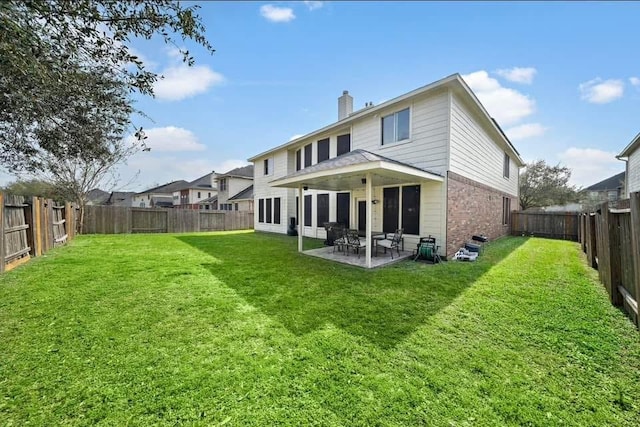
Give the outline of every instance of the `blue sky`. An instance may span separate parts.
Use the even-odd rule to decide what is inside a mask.
[[[154,120],[136,119],[136,124],[147,129],[151,151],[137,154],[120,173],[124,189],[137,190],[178,179],[192,180],[212,170],[220,172],[245,164],[249,157],[337,120],[337,97],[346,89],[354,98],[354,109],[370,101],[376,104],[457,72],[463,75],[490,113],[499,121],[526,162],[539,159],[572,167],[574,183],[585,187],[624,169],[624,163],[614,158],[640,130],[640,59],[638,53],[640,3],[593,3],[325,2],[202,2],[201,12],[209,39],[217,51],[212,57],[196,46],[185,44],[196,56],[196,68],[186,69],[169,48],[156,40],[135,43],[135,47],[152,69],[167,76],[157,87],[157,97],[140,99],[136,105]],[[133,183],[127,183],[138,169],[140,173]]]

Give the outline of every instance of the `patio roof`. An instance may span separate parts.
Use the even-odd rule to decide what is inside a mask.
[[[441,182],[445,179],[441,175],[381,156],[364,150],[359,149],[319,163],[270,182],[271,186],[277,187],[294,188],[301,186],[306,186],[310,188],[331,191],[336,191],[359,188],[364,188],[366,181],[362,182],[366,174],[371,174],[372,186],[395,185],[408,182],[427,180]]]

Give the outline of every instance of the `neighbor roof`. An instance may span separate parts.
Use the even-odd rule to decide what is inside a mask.
[[[253,185],[250,185],[250,186],[233,196],[228,199],[229,200],[238,200],[253,199]]]
[[[358,119],[371,115],[376,114],[378,111],[413,97],[448,86],[456,89],[475,105],[479,110],[487,125],[495,130],[499,136],[503,138],[505,144],[513,153],[519,166],[524,166],[524,163],[519,153],[502,130],[497,123],[489,114],[473,92],[463,79],[459,73],[457,73],[444,78],[409,92],[373,107],[369,107],[356,111],[345,118],[322,128],[249,158],[248,160],[252,162],[259,158],[277,151],[286,147],[293,146],[308,138],[345,126]]]
[[[253,178],[254,174],[254,165],[248,165],[242,167],[236,168],[218,176],[218,178],[223,177],[234,177]]]
[[[185,187],[184,186],[189,184],[186,180],[178,180],[149,189],[135,194],[137,195],[149,193],[172,193],[173,191],[177,191]]]
[[[619,159],[623,157],[627,157],[631,155],[636,149],[640,148],[640,132],[623,150],[617,157]]]
[[[591,186],[586,188],[586,190],[593,191],[615,190],[619,188],[624,187],[625,172],[620,172],[622,173],[617,174],[599,182]]]
[[[211,188],[211,178],[214,173],[215,172],[211,172],[189,183],[189,188],[200,188],[204,187],[207,188]]]
[[[197,203],[202,204],[207,204],[216,202],[218,198],[218,196],[217,195],[203,200],[201,200]]]

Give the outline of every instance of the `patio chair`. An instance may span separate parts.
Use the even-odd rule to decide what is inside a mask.
[[[335,225],[333,230],[335,237],[333,241],[333,253],[337,248],[339,252],[341,250],[346,250],[348,245],[347,234],[347,229],[341,224]]]
[[[348,254],[349,250],[352,250],[358,254],[358,258],[360,255],[360,249],[366,248],[366,241],[362,241],[358,235],[358,230],[349,229],[346,234],[347,242],[347,249],[344,253]]]
[[[396,230],[391,239],[385,239],[377,241],[377,246],[382,246],[385,250],[385,254],[387,249],[390,249],[391,257],[393,260],[393,250],[395,249],[400,257],[400,245],[402,241],[403,229],[401,228]]]

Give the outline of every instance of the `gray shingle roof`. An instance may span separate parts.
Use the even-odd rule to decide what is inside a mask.
[[[190,184],[184,180],[178,180],[149,189],[141,192],[137,193],[138,195],[142,194],[151,193],[172,193],[181,189],[185,187],[184,186]]]
[[[206,204],[213,203],[218,200],[218,196],[217,195],[206,199],[202,200],[197,203],[201,204]]]
[[[253,199],[253,184],[245,189],[233,196],[228,199],[229,200],[240,200]]]
[[[253,178],[254,176],[254,167],[253,165],[250,165],[246,166],[233,169],[221,175],[218,176],[220,177],[229,176],[244,177]]]
[[[615,190],[619,188],[624,187],[625,171],[620,173],[601,181],[586,188],[586,190],[593,191]]]

